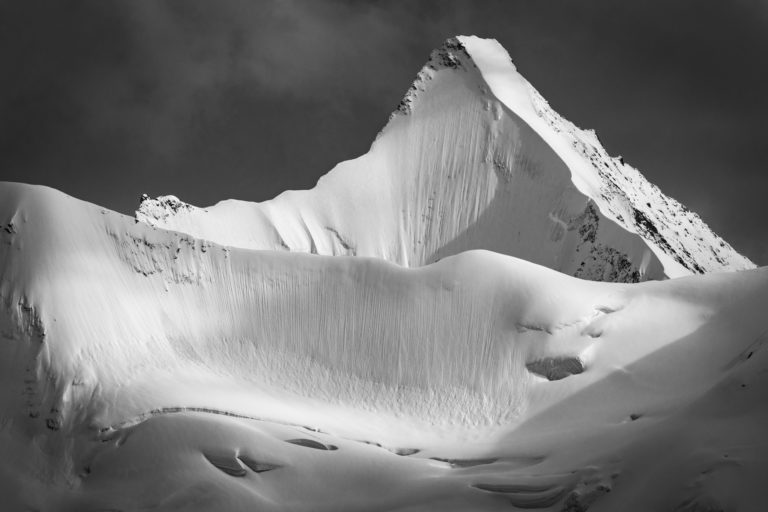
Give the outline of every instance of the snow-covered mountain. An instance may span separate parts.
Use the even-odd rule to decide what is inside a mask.
[[[582,130],[560,117],[518,72],[504,49],[494,40],[460,36],[449,40],[433,54],[367,154],[337,166],[310,191],[290,191],[262,204],[229,200],[205,209],[192,207],[171,196],[143,200],[137,212],[138,220],[230,246],[334,255],[347,254],[380,258],[408,267],[420,266],[466,250],[485,249],[522,258],[584,279],[630,282],[722,270],[751,269],[755,266],[709,229],[698,216],[659,191],[635,169],[605,152],[594,132]]]
[[[527,509],[556,511],[763,510],[762,484],[768,477],[768,350],[768,325],[762,308],[768,299],[768,269],[727,272],[752,265],[629,167],[607,157],[595,138],[556,116],[518,74],[496,42],[461,37],[438,49],[367,155],[337,167],[311,191],[287,193],[262,204],[228,201],[203,210],[170,197],[143,200],[136,220],[39,185],[0,184],[0,509],[25,510],[489,511]],[[705,273],[639,283],[594,281],[633,281]]]

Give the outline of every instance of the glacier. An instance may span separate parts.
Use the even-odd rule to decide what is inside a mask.
[[[8,510],[464,510],[641,511],[762,510],[761,484],[768,478],[767,325],[762,308],[768,298],[768,273],[737,253],[694,214],[647,182],[637,170],[606,153],[593,132],[581,130],[555,113],[516,70],[505,50],[496,41],[460,36],[436,50],[365,156],[338,165],[309,191],[290,191],[262,204],[231,200],[200,209],[173,196],[143,197],[134,219],[45,187],[13,183],[0,183],[0,484]]]

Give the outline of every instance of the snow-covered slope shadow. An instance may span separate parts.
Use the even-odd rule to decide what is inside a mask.
[[[650,184],[636,169],[608,155],[593,132],[580,129],[558,115],[518,72],[504,49],[496,41],[463,36],[450,39],[433,54],[367,154],[335,166],[311,191],[290,191],[262,204],[227,200],[206,209],[192,207],[171,196],[141,201],[136,219],[229,246],[335,255],[371,256],[414,268],[466,250],[485,249],[522,258],[585,279],[628,282],[755,267],[707,227],[700,218]]]

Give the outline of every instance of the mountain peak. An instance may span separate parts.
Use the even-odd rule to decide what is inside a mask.
[[[392,116],[399,114],[409,114],[412,110],[413,104],[420,92],[425,91],[426,83],[433,79],[437,72],[445,69],[468,72],[477,71],[478,67],[475,58],[485,63],[489,71],[495,68],[504,69],[508,72],[516,72],[516,68],[506,50],[494,39],[485,39],[474,36],[464,36],[458,35],[445,40],[442,45],[432,51],[427,62],[421,69]],[[482,75],[477,77],[482,83]]]
[[[390,121],[399,114],[407,115],[412,112],[415,101],[419,94],[425,90],[426,83],[432,79],[436,71],[443,69],[463,69],[469,65],[476,68],[459,35],[448,39],[439,47],[433,50],[428,61],[420,71],[401,101],[390,116]]]
[[[594,131],[581,129],[560,116],[515,67],[507,51],[495,40],[464,35],[448,39],[434,51],[367,154],[336,166],[310,191],[288,192],[262,204],[228,201],[204,210],[185,209],[185,215],[170,214],[164,204],[150,203],[137,214],[138,219],[231,246],[322,254],[366,256],[385,259],[404,266],[422,266],[465,250],[483,249],[519,257],[580,278],[607,281],[641,281],[716,271],[752,268],[753,264],[709,229],[700,218],[650,184],[637,170],[607,153]]]
[[[558,114],[549,103],[518,71],[509,54],[497,40],[470,36],[454,36],[434,51],[426,68],[441,69],[432,65],[433,61],[457,63],[450,68],[476,69],[479,89],[483,96],[492,96],[537,132],[569,167],[573,183],[577,189],[589,197],[610,220],[650,241],[668,267],[679,266],[681,272],[704,273],[736,262],[737,268],[751,268],[755,265],[746,258],[736,253],[733,248],[709,229],[700,217],[675,200],[666,196],[654,185],[648,182],[637,169],[627,164],[622,157],[611,157],[601,143],[595,130],[580,128]]]
[[[412,112],[416,99],[426,88],[429,81],[433,79],[437,72],[445,69],[466,72],[476,71],[478,68],[468,47],[473,48],[476,53],[491,52],[501,50],[507,57],[507,65],[515,69],[509,57],[499,43],[493,39],[482,39],[475,36],[454,36],[445,40],[442,45],[432,51],[427,62],[418,73],[416,77],[401,101],[391,115],[389,120],[400,114],[407,115]]]
[[[462,36],[458,36],[447,39],[440,47],[433,50],[427,65],[433,69],[450,68],[457,68],[462,66],[466,58],[471,58],[462,40]]]

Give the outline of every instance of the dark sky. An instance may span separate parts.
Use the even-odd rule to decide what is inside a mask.
[[[610,153],[623,156],[663,190],[700,214],[713,228],[758,264],[768,264],[768,143],[764,142],[768,115],[768,4],[765,0],[588,1],[267,1],[0,1],[0,179],[45,184],[124,213],[133,213],[140,194],[173,194],[202,207],[226,198],[263,201],[286,189],[309,188],[338,162],[364,154],[433,48],[455,33],[498,38],[524,75],[562,115],[584,128],[595,128]]]

